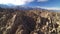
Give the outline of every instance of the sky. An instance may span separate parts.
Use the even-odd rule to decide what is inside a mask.
[[[60,10],[60,0],[0,0],[0,4],[6,4],[10,5],[8,4],[16,5],[29,6],[34,7],[38,7],[51,10],[53,9],[54,10]]]

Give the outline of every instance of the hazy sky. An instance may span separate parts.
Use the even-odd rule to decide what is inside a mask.
[[[7,4],[20,5],[26,6],[39,7],[48,9],[52,9],[56,10],[54,9],[60,10],[60,0],[0,0],[0,4]]]

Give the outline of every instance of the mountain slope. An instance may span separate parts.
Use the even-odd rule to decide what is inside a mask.
[[[49,33],[47,34],[51,33],[50,34],[54,33],[54,34],[58,32],[59,34],[60,32],[60,13],[54,12],[50,12],[47,10],[41,10],[43,9],[39,10],[35,10],[37,9],[31,10],[24,10],[26,11],[20,10],[9,9],[5,8],[7,9],[0,8],[0,34],[45,34]],[[1,9],[2,9],[2,10],[1,11]]]

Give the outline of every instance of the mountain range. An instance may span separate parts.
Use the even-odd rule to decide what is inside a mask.
[[[34,10],[32,9],[41,10],[41,9],[44,10],[49,10],[47,9],[46,9],[38,7],[32,7],[22,6],[10,5],[0,4],[0,7],[3,8],[10,8],[20,10]],[[60,10],[50,10],[48,11],[56,12],[60,12]]]

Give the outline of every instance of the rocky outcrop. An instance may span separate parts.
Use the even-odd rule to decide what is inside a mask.
[[[27,11],[21,10],[13,10],[12,8],[10,12],[9,10],[11,9],[6,10],[8,9],[2,9],[3,12],[0,12],[0,34],[59,34],[60,32],[60,28],[59,30],[60,26],[60,13],[52,12],[48,12],[46,9],[45,11],[39,10],[41,11],[37,10],[25,10]],[[13,11],[13,12],[12,13],[12,11]]]

